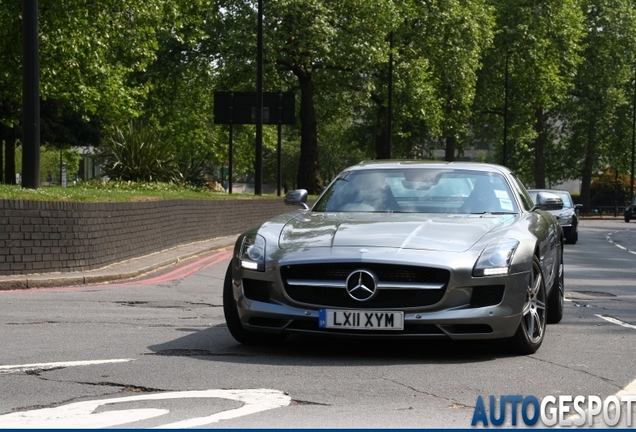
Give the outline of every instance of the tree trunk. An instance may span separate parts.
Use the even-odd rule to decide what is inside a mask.
[[[445,157],[445,161],[447,161],[451,162],[455,160],[455,156],[457,140],[456,137],[451,135],[446,137]]]
[[[16,136],[15,125],[14,127],[7,129],[7,138],[5,142],[5,183],[13,185],[16,184],[16,176],[15,153],[15,146]]]
[[[591,195],[590,191],[595,158],[596,151],[594,130],[595,126],[594,122],[590,121],[588,125],[588,132],[587,143],[585,151],[585,155],[581,179],[581,190],[580,199],[584,211],[591,211]]]
[[[8,128],[0,123],[0,184],[4,183],[4,148],[5,148],[4,144],[8,140],[7,136]]]
[[[378,108],[377,117],[377,128],[375,148],[376,154],[376,159],[391,159],[391,150],[389,144],[388,129],[387,120],[388,110],[386,106],[381,103]]]
[[[311,73],[304,72],[296,70],[294,72],[298,78],[300,89],[300,112],[299,114],[301,126],[300,158],[297,178],[298,188],[306,189],[311,194],[317,194],[321,192],[323,184],[321,179],[317,137],[317,123],[314,102],[314,90]]]
[[[547,132],[546,130],[544,112],[542,108],[538,108],[535,113],[535,130],[537,134],[537,137],[534,142],[534,153],[535,157],[534,164],[534,187],[538,189],[546,189],[545,152],[547,140]]]

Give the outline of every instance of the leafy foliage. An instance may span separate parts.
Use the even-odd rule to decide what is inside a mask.
[[[591,185],[591,193],[590,206],[594,207],[599,206],[623,206],[629,204],[631,191],[630,184],[630,175],[619,175],[615,172],[609,171],[605,171],[594,180]]]
[[[177,167],[175,182],[177,183],[191,185],[195,187],[204,187],[207,183],[208,177],[213,175],[207,164],[207,158],[203,156],[182,154],[180,158],[176,161]]]
[[[536,186],[576,178],[582,180],[581,201],[587,205],[592,198],[591,183],[604,171],[630,172],[629,162],[636,56],[636,9],[632,0],[551,0],[529,2],[524,0],[269,0],[264,3],[264,91],[294,91],[297,97],[297,124],[283,127],[283,182],[286,187],[303,187],[315,192],[339,170],[362,159],[391,156],[395,158],[434,158],[443,150],[444,158],[452,160],[474,145],[492,150],[483,160],[505,161],[526,183]],[[257,8],[253,0],[40,0],[40,45],[43,142],[63,148],[101,142],[100,154],[108,161],[106,169],[113,178],[139,178],[201,184],[202,174],[214,176],[228,165],[228,126],[213,124],[214,91],[255,91]],[[21,13],[19,1],[2,1],[0,7],[0,139],[5,151],[0,166],[6,179],[15,178],[14,146],[20,144],[21,116]],[[234,126],[234,180],[253,181],[255,132],[253,125]],[[268,183],[277,183],[277,130],[268,126],[263,129],[264,177]],[[388,129],[390,76],[393,84],[391,137]],[[505,118],[506,152],[503,146]]]
[[[130,181],[170,181],[178,175],[172,144],[163,134],[154,127],[140,123],[130,122],[127,127],[122,129],[116,128],[112,135],[106,137],[100,146],[96,159],[103,164],[103,172],[112,179]]]

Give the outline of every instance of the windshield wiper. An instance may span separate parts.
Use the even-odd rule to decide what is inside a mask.
[[[504,215],[509,214],[513,215],[518,213],[511,211],[504,212],[506,211],[502,211],[494,212],[487,211],[483,212],[469,213],[471,215]]]

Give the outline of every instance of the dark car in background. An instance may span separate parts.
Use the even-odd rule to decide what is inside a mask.
[[[629,223],[631,219],[636,219],[636,198],[634,198],[634,199],[631,204],[632,205],[627,206],[624,211],[624,219],[626,223]]]
[[[563,232],[566,243],[572,244],[576,244],[578,240],[578,229],[579,219],[578,210],[583,206],[580,204],[574,204],[574,203],[569,192],[561,190],[547,189],[529,189],[528,192],[536,204],[537,200],[537,195],[542,192],[554,194],[561,198],[563,202],[563,208],[560,210],[552,210],[551,213],[556,217],[563,229]]]

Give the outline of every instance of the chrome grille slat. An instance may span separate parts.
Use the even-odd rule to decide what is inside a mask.
[[[378,288],[383,289],[401,289],[424,290],[432,290],[439,289],[443,288],[445,284],[431,284],[395,282],[378,282]]]
[[[443,288],[444,284],[425,284],[419,283],[397,282],[387,281],[387,282],[378,282],[378,288],[383,289],[439,289]],[[345,281],[331,281],[315,280],[293,279],[287,279],[286,284],[293,286],[309,286],[316,287],[339,288],[345,288]]]
[[[319,287],[340,288],[345,288],[345,281],[331,281],[315,280],[293,279],[289,279],[285,282],[289,285],[296,286],[310,286]]]

